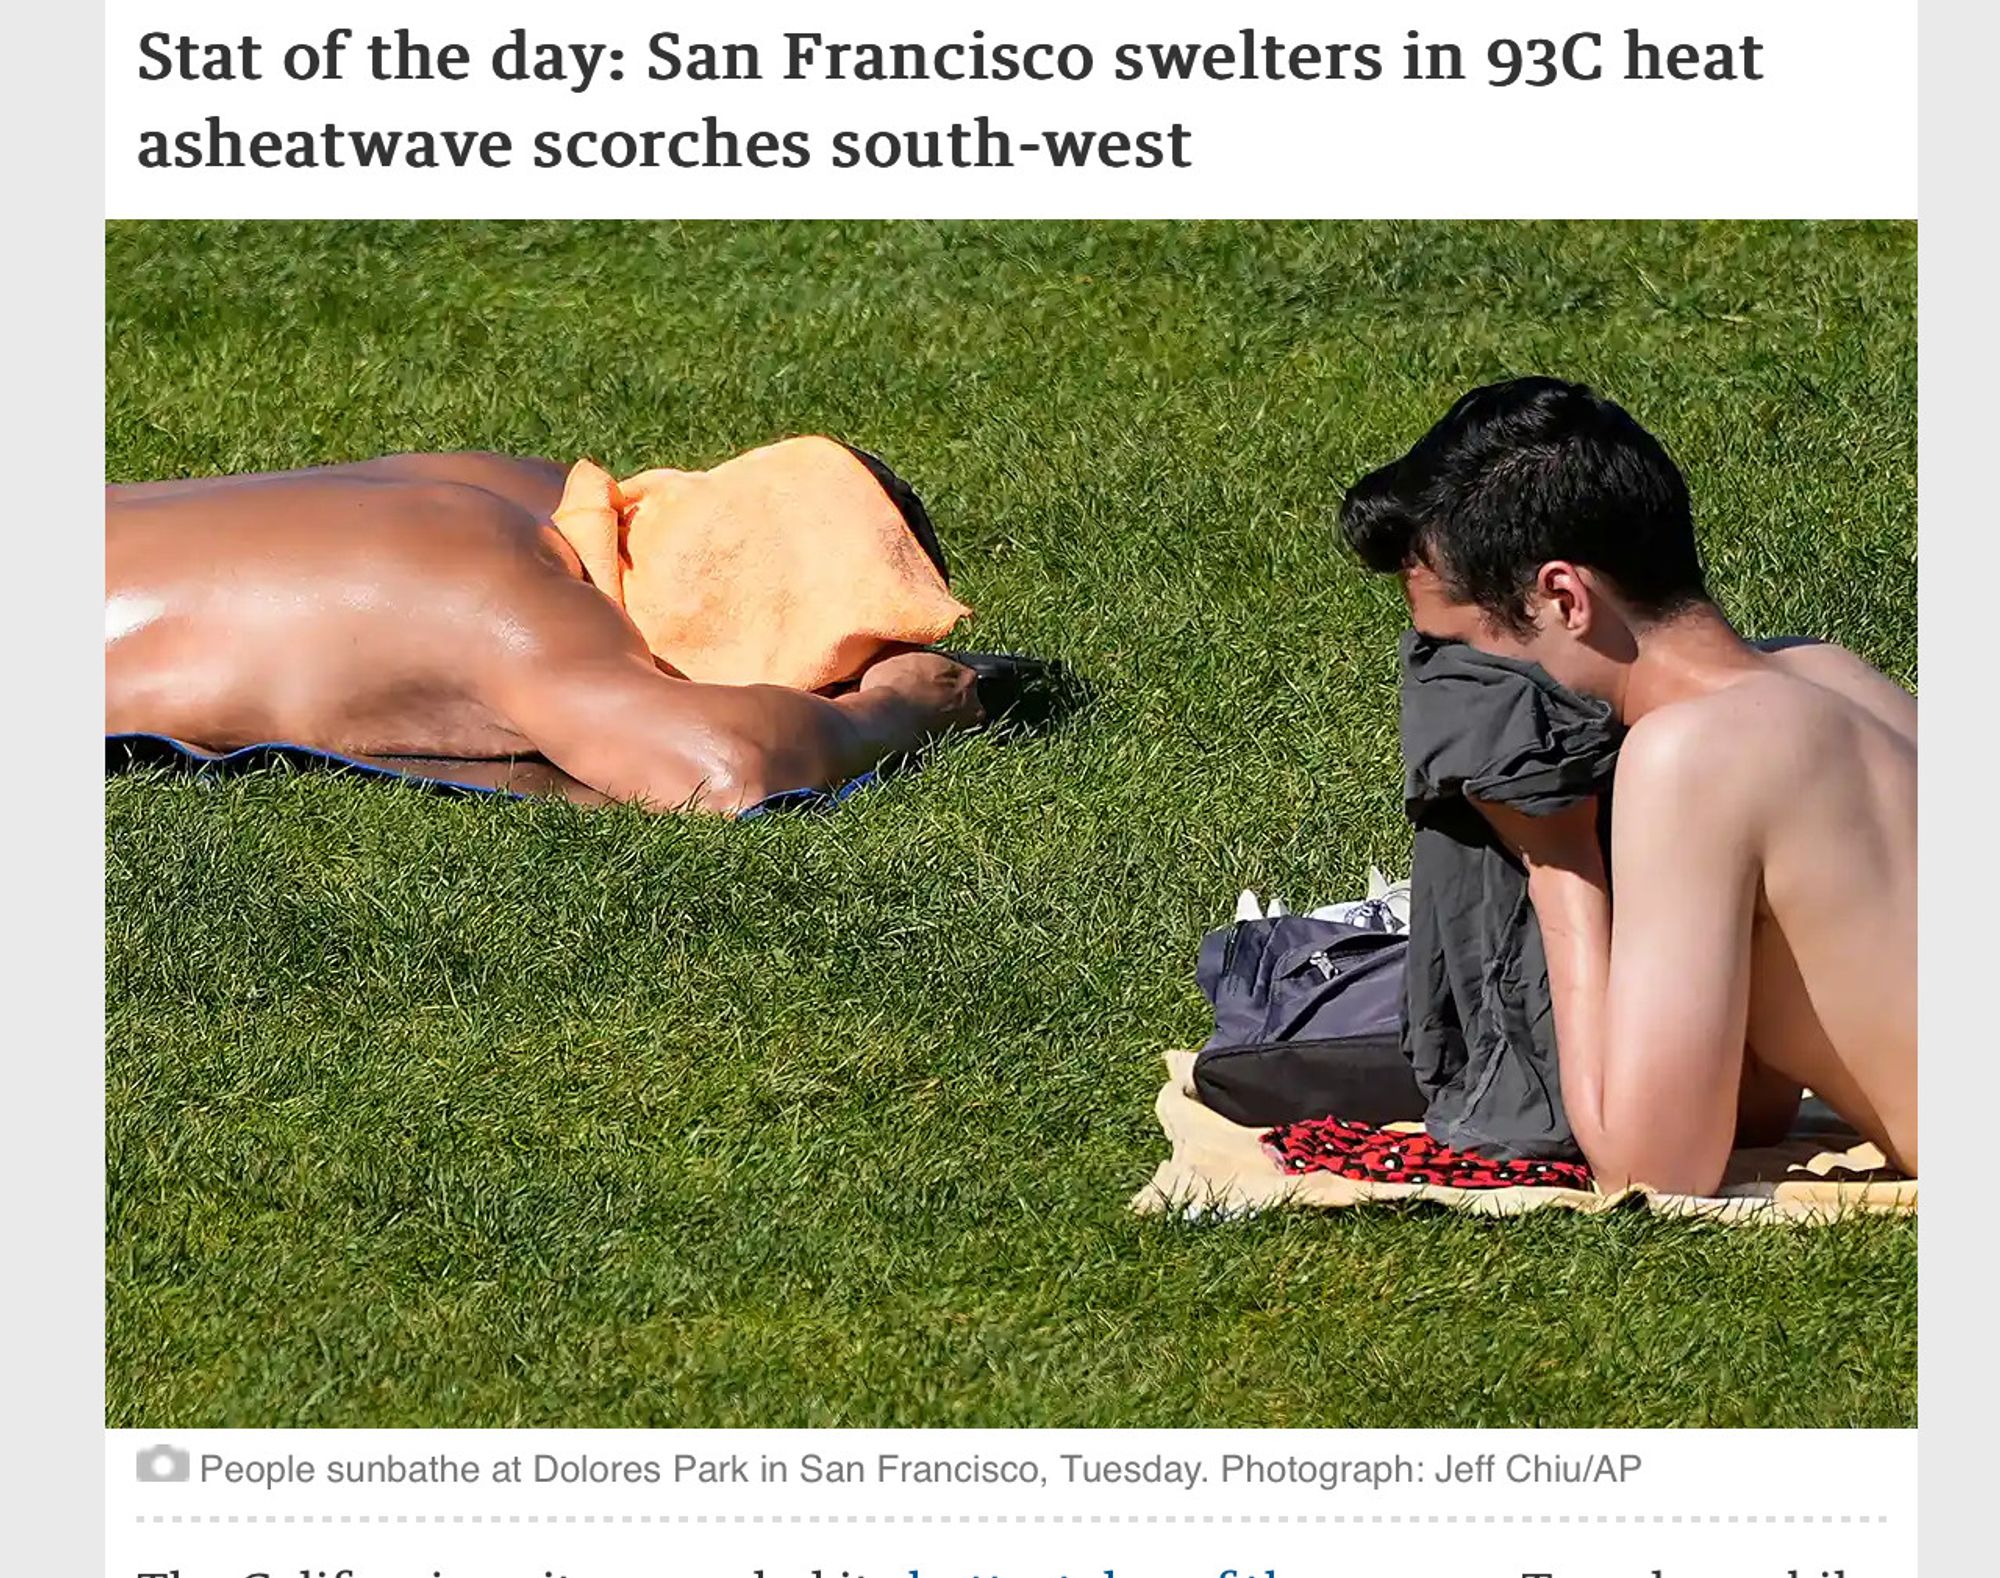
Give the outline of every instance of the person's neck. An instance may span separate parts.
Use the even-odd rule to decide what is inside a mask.
[[[1705,602],[1646,628],[1637,634],[1638,654],[1626,672],[1614,710],[1628,727],[1649,713],[1667,705],[1711,693],[1746,676],[1761,666],[1761,655],[1739,636],[1716,605]]]

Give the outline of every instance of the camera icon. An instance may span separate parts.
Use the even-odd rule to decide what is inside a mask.
[[[190,1477],[190,1455],[186,1450],[163,1444],[139,1450],[136,1461],[136,1476],[139,1482],[186,1482]]]

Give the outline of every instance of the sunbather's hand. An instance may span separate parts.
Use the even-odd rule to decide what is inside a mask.
[[[1472,801],[1502,842],[1530,868],[1559,869],[1600,878],[1603,871],[1603,854],[1597,831],[1598,803],[1594,796],[1563,810],[1544,816],[1529,815],[1509,806],[1478,800]]]
[[[858,685],[863,693],[886,692],[911,705],[929,733],[976,726],[985,720],[978,697],[974,672],[932,651],[910,651],[884,658],[865,670]]]

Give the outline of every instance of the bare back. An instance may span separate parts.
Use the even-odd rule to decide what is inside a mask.
[[[607,639],[621,641],[623,617],[605,598],[582,598],[573,556],[546,521],[561,487],[557,468],[487,456],[409,456],[313,471],[109,487],[106,514],[106,729],[160,731],[215,749],[274,739],[362,753],[501,758],[531,747],[494,699],[494,683],[523,632],[557,598],[567,619],[601,620]]]
[[[1739,716],[1758,719],[1753,745],[1772,762],[1759,776],[1762,879],[1753,937],[1747,1042],[1757,1058],[1814,1090],[1912,1172],[1917,1162],[1917,704],[1913,698],[1852,654],[1833,646],[1804,646],[1769,654],[1770,675],[1747,684],[1771,689],[1770,705]]]

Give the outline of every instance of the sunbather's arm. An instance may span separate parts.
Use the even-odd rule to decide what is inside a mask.
[[[1693,793],[1679,768],[1680,743],[1661,731],[1629,739],[1617,779],[1613,858],[1619,886],[1615,918],[1591,804],[1552,819],[1491,812],[1497,828],[1522,853],[1548,960],[1565,1109],[1580,1146],[1604,1189],[1638,1181],[1672,1192],[1711,1193],[1721,1179],[1736,1130],[1743,1079],[1756,864],[1727,789]]]
[[[781,790],[833,787],[925,742],[929,737],[980,721],[968,672],[930,654],[910,654],[878,664],[860,690],[832,699],[777,686],[702,685],[663,674],[642,658],[569,666],[524,681],[509,708],[517,724],[549,762],[611,799],[639,802],[654,810],[696,809],[731,814]]]
[[[606,796],[664,810],[691,808],[731,814],[774,792],[835,786],[948,730],[975,725],[981,717],[971,672],[934,654],[914,651],[883,660],[866,672],[858,690],[832,699],[779,686],[727,686],[691,682],[661,672],[623,615],[585,583],[539,574],[498,592],[512,613],[513,638],[494,660],[490,690],[500,711],[557,768]]]

